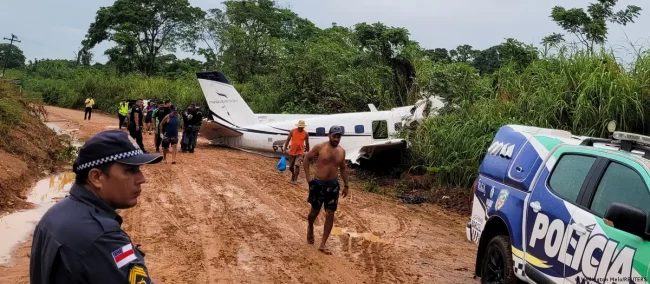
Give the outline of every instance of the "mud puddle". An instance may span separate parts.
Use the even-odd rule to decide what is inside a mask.
[[[47,126],[53,130],[59,135],[68,134],[66,135],[71,135],[79,130],[80,129],[66,129],[64,130],[54,122],[45,122],[46,126]],[[84,145],[75,139],[74,138],[71,144],[74,147],[79,148],[83,146]]]
[[[346,228],[334,227],[333,226],[331,233],[329,233],[333,236],[338,236],[347,235],[351,238],[361,238],[366,240],[366,241],[382,243],[385,241],[380,238],[380,237],[369,232],[365,233],[360,233],[352,231]]]
[[[69,191],[75,178],[75,174],[70,172],[54,175],[40,181],[36,184],[27,197],[27,201],[35,205],[34,209],[19,211],[0,217],[0,264],[7,263],[10,259],[12,252],[16,245],[26,240],[33,231],[35,226],[46,211],[56,203],[60,199],[65,197]]]

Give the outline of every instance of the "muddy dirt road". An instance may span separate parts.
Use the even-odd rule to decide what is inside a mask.
[[[408,205],[380,196],[360,191],[358,181],[351,176],[351,197],[341,199],[332,234],[327,242],[334,254],[327,256],[317,250],[322,231],[324,216],[320,215],[315,224],[316,245],[306,244],[306,217],[309,210],[306,183],[303,176],[298,186],[290,185],[290,172],[280,173],[275,170],[277,160],[243,152],[211,146],[201,139],[194,154],[178,154],[176,165],[163,163],[142,167],[147,179],[138,206],[118,212],[124,217],[124,227],[135,243],[142,244],[151,276],[166,283],[476,283],[472,276],[476,248],[464,238],[466,217],[444,211],[434,205]],[[64,129],[75,129],[76,136],[82,141],[100,131],[117,128],[117,118],[94,113],[91,121],[84,121],[82,111],[48,107],[49,119]],[[16,248],[11,263],[0,266],[0,283],[28,283],[30,239]],[[154,152],[153,135],[144,134],[145,149]]]

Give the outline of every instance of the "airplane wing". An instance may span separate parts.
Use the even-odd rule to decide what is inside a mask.
[[[237,137],[242,135],[242,132],[228,127],[215,121],[204,121],[201,126],[200,130],[201,136],[202,136],[209,140],[213,140],[219,138]]]
[[[390,139],[390,140],[369,144],[356,149],[352,149],[346,153],[346,160],[348,160],[355,164],[359,164],[360,159],[364,159],[368,160],[372,158],[373,155],[388,151],[392,151],[405,148],[407,142],[403,139]]]

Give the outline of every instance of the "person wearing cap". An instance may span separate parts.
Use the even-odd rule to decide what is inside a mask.
[[[34,230],[30,260],[30,283],[46,284],[53,283],[153,283],[149,276],[143,253],[131,240],[121,227],[123,219],[115,210],[135,207],[142,190],[141,185],[147,181],[140,168],[141,165],[158,163],[163,158],[159,155],[145,154],[135,141],[124,132],[117,130],[111,130],[99,133],[88,140],[81,148],[73,165],[76,178],[67,197],[50,208],[43,216]]]
[[[332,254],[326,246],[326,244],[334,222],[334,214],[337,209],[340,189],[337,170],[339,170],[344,183],[343,198],[347,197],[349,192],[347,168],[345,158],[345,150],[339,144],[341,137],[344,133],[342,127],[334,125],[329,129],[329,141],[320,143],[314,146],[306,155],[304,165],[305,176],[309,186],[309,192],[307,201],[311,204],[311,210],[308,216],[307,240],[310,245],[314,243],[313,225],[322,207],[326,212],[326,217],[321,244],[318,251],[328,254]],[[315,178],[312,179],[309,169],[311,160],[318,155],[317,164],[317,168],[315,172]]]
[[[163,160],[167,162],[166,156],[169,151],[170,143],[172,147],[171,151],[172,157],[172,164],[176,164],[175,158],[176,158],[178,138],[179,117],[178,112],[176,106],[173,105],[170,107],[171,113],[166,116],[160,123],[159,129],[160,137],[162,141],[163,153]]]
[[[286,155],[287,153],[287,146],[291,143],[289,150],[289,169],[292,174],[291,180],[292,184],[296,185],[298,183],[299,171],[303,161],[305,151],[309,151],[309,136],[308,132],[303,129],[307,126],[306,125],[304,120],[299,120],[298,124],[296,124],[296,128],[292,129],[289,134],[283,148],[283,154]]]

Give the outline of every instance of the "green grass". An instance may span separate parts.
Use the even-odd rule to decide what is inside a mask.
[[[445,185],[467,187],[471,185],[478,173],[478,168],[487,149],[498,129],[505,124],[519,124],[566,130],[579,135],[604,137],[606,133],[606,122],[616,119],[619,130],[645,134],[650,134],[650,125],[646,122],[650,109],[650,55],[640,56],[632,70],[627,71],[617,64],[612,55],[603,53],[593,56],[578,53],[569,55],[562,54],[552,59],[536,61],[520,74],[512,66],[506,66],[493,75],[493,79],[498,81],[498,88],[490,95],[486,96],[480,91],[465,90],[462,95],[456,96],[450,92],[453,99],[460,107],[440,116],[429,119],[420,127],[402,133],[412,141],[411,154],[411,164],[426,166],[437,182]]]

